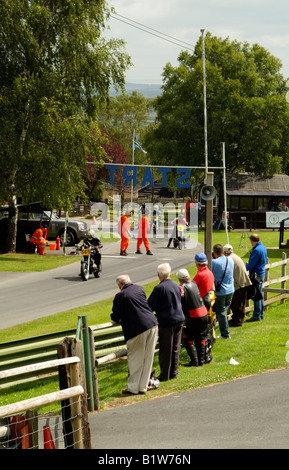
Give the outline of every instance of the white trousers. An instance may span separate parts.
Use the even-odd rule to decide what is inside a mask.
[[[147,390],[154,358],[155,347],[158,339],[158,325],[155,325],[154,327],[127,341],[127,357],[129,374],[128,378],[127,387],[129,391],[134,394],[138,394],[140,392],[146,392]]]

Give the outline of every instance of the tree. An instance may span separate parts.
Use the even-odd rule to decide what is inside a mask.
[[[75,197],[83,193],[84,187],[82,176],[88,154],[99,162],[105,154],[102,145],[102,136],[94,120],[102,102],[107,99],[109,87],[112,83],[123,88],[125,68],[131,63],[128,57],[122,50],[124,41],[118,40],[105,41],[101,35],[110,12],[104,0],[0,0],[0,140],[0,199],[8,201],[10,214],[8,231],[9,251],[16,251],[17,201],[19,197],[28,202],[34,199],[41,200],[47,207],[68,209]]]
[[[134,90],[131,94],[123,93],[116,96],[116,98],[111,97],[109,101],[109,106],[102,115],[100,121],[99,121],[102,128],[106,130],[108,134],[113,134],[116,140],[124,146],[128,154],[132,154],[132,149],[133,129],[136,133],[138,135],[143,125],[147,122],[148,116],[151,106],[151,101],[138,92]]]
[[[108,170],[102,165],[95,165],[93,160],[90,156],[88,157],[87,174],[85,178],[88,196],[88,200],[97,197],[102,193],[103,184],[108,182]],[[106,141],[102,143],[102,146],[105,151],[106,157],[103,159],[108,163],[129,164],[129,157],[123,146],[117,142],[114,135],[106,135],[103,130],[101,134],[105,136]],[[121,194],[124,189],[123,184],[123,177],[117,173],[114,182],[114,188],[118,189]]]
[[[251,172],[259,174],[271,174],[281,172],[285,168],[288,157],[289,146],[288,142],[289,106],[285,99],[285,80],[280,72],[281,62],[258,44],[251,46],[247,43],[242,43],[216,38],[207,33],[205,40],[208,141],[209,166],[222,166],[221,143],[226,142],[226,164],[228,172]],[[204,120],[202,42],[200,37],[191,56],[188,51],[181,52],[178,59],[180,64],[176,67],[167,64],[163,73],[164,82],[162,95],[156,98],[155,105],[157,116],[156,123],[147,130],[145,144],[150,156],[154,161],[168,165],[177,165],[204,166]]]

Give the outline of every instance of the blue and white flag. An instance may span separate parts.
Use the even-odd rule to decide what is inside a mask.
[[[142,152],[146,153],[148,152],[144,151],[140,144],[135,135],[134,134],[133,145],[134,149],[137,148],[139,148]]]

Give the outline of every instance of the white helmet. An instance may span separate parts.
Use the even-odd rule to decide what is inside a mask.
[[[95,234],[94,230],[90,229],[89,231],[88,229],[88,238],[94,238]]]

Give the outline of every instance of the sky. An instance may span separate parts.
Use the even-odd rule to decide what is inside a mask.
[[[114,8],[115,12],[110,19],[108,25],[110,29],[106,36],[124,39],[126,43],[126,51],[130,56],[134,65],[127,71],[126,78],[127,83],[162,84],[162,73],[166,63],[170,62],[174,66],[178,65],[178,56],[181,50],[188,49],[193,51],[196,43],[201,35],[201,28],[219,38],[234,40],[242,43],[247,42],[252,45],[256,43],[268,50],[272,55],[280,59],[283,65],[281,71],[285,79],[289,78],[289,2],[285,0],[108,0],[108,4]],[[183,45],[180,41],[187,43]]]

